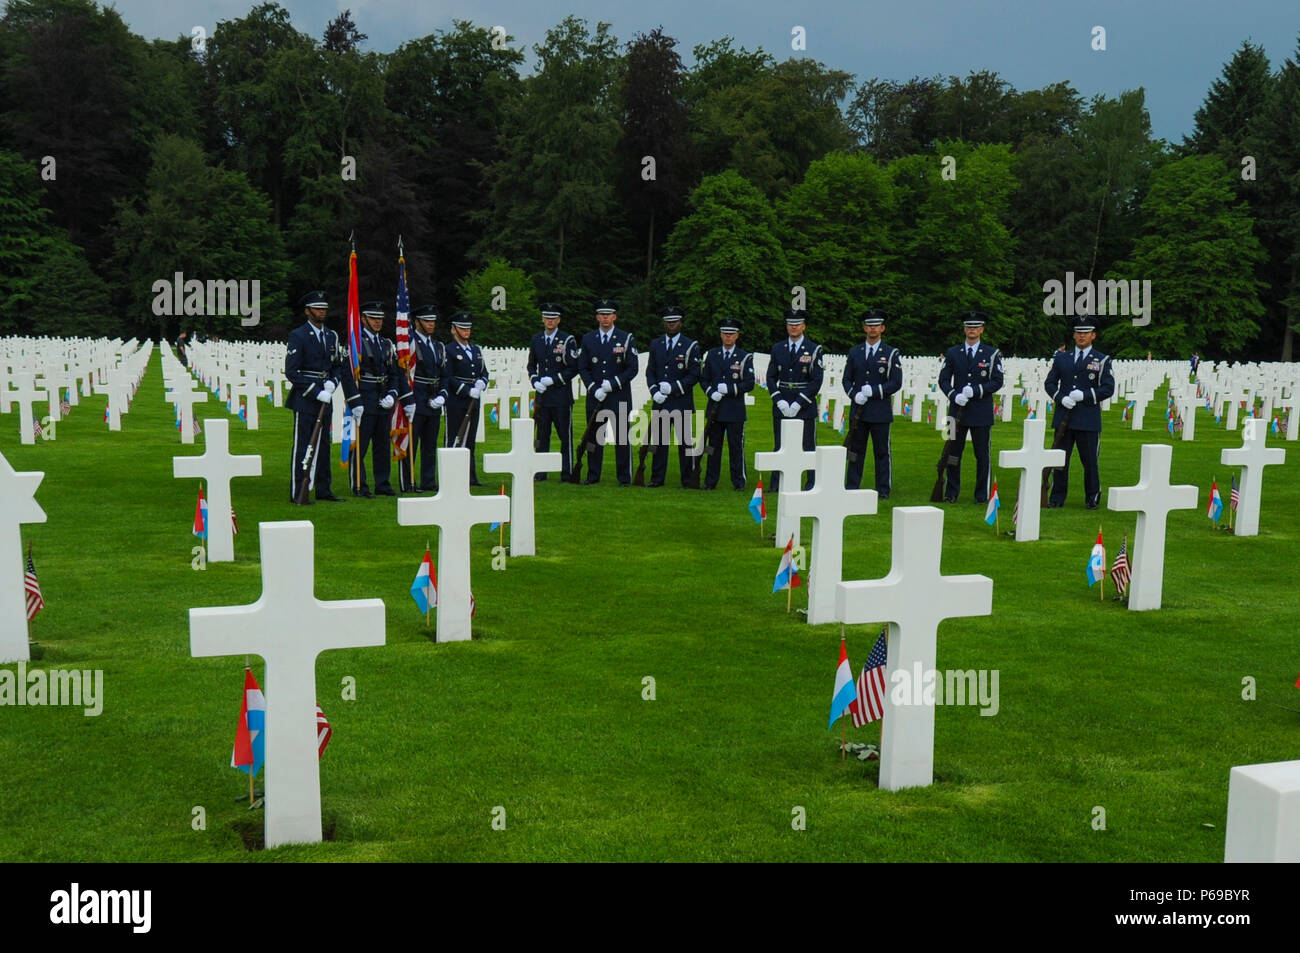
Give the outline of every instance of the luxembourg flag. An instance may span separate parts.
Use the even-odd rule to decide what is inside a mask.
[[[828,730],[832,729],[836,720],[844,714],[856,698],[856,689],[848,659],[845,642],[842,637],[828,725]]]
[[[430,552],[427,548],[425,555],[410,589],[410,593],[417,604],[422,614],[427,614],[430,608],[437,606],[437,583],[436,574],[431,559]]]
[[[200,483],[194,518],[192,531],[194,535],[203,540],[207,540],[207,525],[208,507],[203,493],[202,484]]]
[[[1213,521],[1217,523],[1220,519],[1223,509],[1223,505],[1220,493],[1217,487],[1217,480],[1213,480],[1206,515]]]
[[[774,593],[785,589],[800,588],[802,584],[792,557],[793,549],[793,537],[792,535],[783,553],[775,579],[772,591]]]
[[[994,525],[1001,505],[997,482],[993,482],[984,520],[989,525]]]
[[[1102,538],[1102,533],[1099,528],[1098,536],[1091,553],[1087,568],[1088,586],[1092,586],[1106,575],[1105,563],[1105,551]]]
[[[761,524],[766,517],[765,502],[762,483],[760,479],[748,505],[748,509],[755,522]]]
[[[244,694],[232,756],[231,766],[255,776],[262,767],[265,759],[265,698],[250,669],[246,668]]]

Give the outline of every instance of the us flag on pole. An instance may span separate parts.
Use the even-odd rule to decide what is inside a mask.
[[[324,751],[332,736],[332,729],[318,702],[316,708],[316,719],[318,735],[318,759],[323,756]]]
[[[409,326],[410,305],[405,276],[405,262],[399,237],[398,286],[396,302],[396,338],[397,360],[407,379],[407,390],[412,385],[414,373],[414,356],[411,349]],[[407,418],[402,404],[399,400],[392,409],[390,424],[391,455],[394,460],[406,459],[410,442],[410,422]]]
[[[1130,569],[1126,549],[1127,537],[1125,535],[1116,556],[1110,572],[1113,583],[1119,596],[1123,596],[1126,592],[1130,577]]]
[[[30,622],[45,605],[39,585],[29,544],[24,580],[24,585],[26,601],[26,617]]]
[[[886,626],[882,630],[869,656],[864,665],[856,686],[856,698],[848,705],[853,727],[860,727],[883,717],[885,686],[884,672],[887,660]]]
[[[1230,503],[1231,510],[1237,511],[1239,502],[1239,485],[1236,477],[1234,475],[1231,482]]]

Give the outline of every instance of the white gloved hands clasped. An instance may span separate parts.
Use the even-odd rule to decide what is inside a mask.
[[[1060,403],[1065,407],[1072,410],[1076,406],[1077,402],[1071,395],[1066,395],[1065,397],[1061,398]]]
[[[968,396],[963,392],[959,392],[954,398],[954,402],[963,407],[967,405],[969,401]]]

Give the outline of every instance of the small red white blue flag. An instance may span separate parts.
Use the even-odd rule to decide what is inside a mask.
[[[1213,480],[1206,512],[1208,518],[1217,523],[1221,516],[1223,509],[1223,503],[1217,485],[1217,480]]]
[[[793,537],[792,535],[783,553],[774,582],[772,593],[787,589],[797,588],[802,585],[798,572],[793,559]]]
[[[1099,528],[1097,539],[1091,552],[1086,572],[1089,588],[1100,580],[1106,575],[1106,559],[1101,530]]]
[[[760,523],[766,518],[765,502],[761,478],[748,504],[748,509],[755,522]]]
[[[845,713],[856,698],[856,692],[851,670],[848,660],[845,641],[842,636],[841,642],[839,660],[836,673],[828,726],[828,730],[834,725],[835,721]]]

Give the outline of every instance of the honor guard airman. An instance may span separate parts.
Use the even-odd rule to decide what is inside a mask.
[[[867,441],[872,443],[874,455],[875,488],[880,499],[889,499],[892,487],[892,462],[890,431],[893,417],[892,396],[902,388],[903,375],[901,357],[897,349],[883,342],[887,316],[882,309],[871,309],[862,316],[865,341],[850,350],[842,378],[843,389],[853,401],[846,442],[849,460],[845,480],[846,489],[860,489],[864,466]]]
[[[1048,506],[1054,508],[1062,507],[1067,495],[1071,451],[1076,447],[1084,472],[1084,492],[1086,509],[1098,509],[1101,491],[1098,464],[1099,439],[1101,428],[1101,403],[1113,395],[1115,386],[1109,356],[1095,349],[1096,327],[1094,316],[1082,315],[1073,321],[1074,348],[1054,353],[1044,385],[1046,391],[1056,405],[1052,423],[1054,431],[1063,434],[1058,446],[1065,451],[1066,464],[1054,471]]]
[[[420,491],[438,492],[437,455],[440,428],[446,399],[442,394],[442,375],[446,357],[443,343],[434,339],[438,314],[434,306],[422,306],[413,310],[414,332],[411,343],[414,366],[412,402],[406,408],[408,417],[412,422],[412,436],[411,459],[413,464],[418,450],[420,466],[417,486]]]
[[[654,403],[651,414],[651,433],[648,438],[654,446],[652,461],[650,488],[663,486],[666,480],[669,446],[675,432],[678,443],[679,477],[684,487],[693,464],[687,453],[690,438],[687,423],[694,411],[694,390],[699,378],[700,349],[697,343],[682,333],[683,309],[677,305],[669,305],[661,311],[665,334],[651,340],[647,360],[646,380]]]
[[[299,307],[308,321],[291,332],[287,344],[284,374],[292,386],[284,405],[294,413],[294,427],[291,478],[291,501],[297,502],[304,478],[314,488],[316,499],[343,502],[331,492],[331,413],[329,408],[334,390],[341,386],[349,407],[360,407],[360,398],[337,333],[324,326],[328,302],[324,291],[312,291],[300,299]],[[324,416],[316,446],[311,448],[311,438],[323,410]],[[303,461],[307,459],[309,448],[314,455],[307,472],[303,472]]]
[[[549,452],[552,427],[557,434],[560,444],[562,481],[569,482],[571,478],[573,458],[572,410],[574,402],[571,382],[578,372],[579,347],[575,336],[558,329],[564,313],[562,308],[550,302],[541,304],[540,311],[544,330],[534,335],[531,341],[527,369],[532,386],[536,393],[533,414],[535,422],[535,449],[539,452]],[[547,474],[537,473],[534,481],[546,481]]]
[[[617,476],[620,486],[629,486],[632,481],[631,454],[626,432],[626,422],[630,416],[632,386],[639,369],[638,357],[632,334],[614,327],[617,317],[617,303],[609,299],[600,299],[595,306],[598,328],[584,335],[579,352],[579,373],[587,390],[586,421],[590,425],[601,410],[611,412],[614,430]],[[604,447],[599,436],[596,446],[588,451],[588,477],[585,484],[598,484],[602,471]]]
[[[385,311],[381,301],[368,301],[361,308],[361,349],[359,361],[360,420],[357,429],[360,452],[355,463],[359,471],[355,495],[368,498],[374,495],[396,496],[391,484],[391,432],[392,410],[397,402],[407,403],[411,396],[406,376],[399,364],[395,344],[380,333],[385,319]],[[373,494],[368,486],[366,464],[367,454],[372,455],[374,488]]]
[[[754,389],[756,383],[753,356],[737,343],[742,328],[739,319],[724,318],[719,323],[720,346],[709,349],[703,357],[699,383],[708,401],[711,413],[706,410],[706,418],[713,416],[713,422],[706,427],[707,464],[702,486],[709,490],[716,488],[720,475],[722,444],[726,438],[731,483],[735,490],[744,490],[747,484],[745,461],[745,425],[747,417],[745,395]]]
[[[488,373],[481,350],[478,346],[470,342],[473,325],[473,314],[467,311],[460,311],[451,316],[452,341],[446,344],[442,394],[445,400],[446,428],[446,446],[454,447],[463,422],[469,417],[464,445],[470,450],[470,486],[481,485],[477,477],[475,454],[478,422],[481,411],[480,400],[488,385]]]
[[[787,337],[773,345],[766,377],[767,386],[773,401],[773,423],[776,451],[781,447],[781,420],[798,418],[803,424],[803,450],[814,451],[818,405],[817,399],[824,377],[824,356],[822,347],[805,338],[807,311],[786,309],[785,316]],[[810,470],[805,479],[804,489],[814,488],[815,474]],[[779,492],[779,474],[772,473],[770,492]]]
[[[1002,388],[1004,369],[1000,351],[980,341],[988,315],[981,311],[969,311],[962,314],[965,342],[947,350],[938,381],[939,387],[958,408],[950,416],[953,442],[951,455],[956,461],[948,466],[944,502],[956,502],[960,491],[961,459],[968,433],[971,439],[977,466],[974,496],[975,503],[987,503],[990,472],[990,436],[994,420],[992,395]]]

